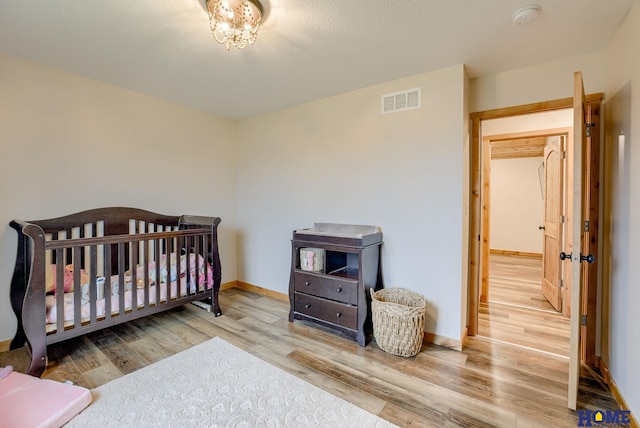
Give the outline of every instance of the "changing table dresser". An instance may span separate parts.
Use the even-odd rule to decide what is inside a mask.
[[[376,291],[383,287],[380,260],[382,234],[379,228],[375,226],[348,225],[327,223],[315,223],[312,228],[293,231],[291,271],[289,291],[290,307],[289,321],[293,323],[294,319],[311,321],[341,332],[348,337],[357,341],[360,346],[365,346],[367,334],[371,331],[370,288]]]

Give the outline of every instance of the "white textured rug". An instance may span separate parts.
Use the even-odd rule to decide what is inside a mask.
[[[269,364],[219,338],[214,338],[206,342],[120,378],[92,390],[93,402],[81,413],[69,422],[68,427],[305,427],[393,427],[390,423],[276,367]]]

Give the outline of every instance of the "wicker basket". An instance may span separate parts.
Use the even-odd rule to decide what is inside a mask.
[[[377,291],[370,289],[372,298],[372,316],[374,335],[377,344],[384,351],[395,355],[407,357],[413,356],[420,352],[424,336],[424,326],[426,306],[424,297],[405,289],[399,288],[390,288]]]

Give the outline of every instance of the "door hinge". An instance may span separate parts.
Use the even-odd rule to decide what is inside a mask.
[[[593,123],[587,123],[586,125],[585,123],[586,129],[586,135],[587,137],[591,137],[591,129],[597,124]]]
[[[561,151],[561,159],[565,159],[566,157],[566,151],[562,150],[564,151]]]
[[[562,215],[560,217],[560,223],[564,223],[565,221],[565,217],[566,216]]]
[[[587,315],[585,314],[584,313],[581,317],[581,324],[582,326],[586,326],[587,324]]]
[[[584,232],[589,232],[589,222],[587,219],[584,223]]]
[[[560,279],[559,282],[559,287],[562,288],[564,287],[564,284],[563,279]]]

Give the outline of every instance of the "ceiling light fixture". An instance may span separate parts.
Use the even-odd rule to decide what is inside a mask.
[[[252,45],[256,40],[258,32],[263,16],[263,8],[261,4],[258,0],[207,0],[206,3],[209,15],[211,30],[217,42],[226,46],[226,50],[230,50],[232,45],[241,50],[248,45]]]
[[[518,25],[525,24],[534,20],[538,17],[541,9],[540,5],[535,4],[525,6],[519,9],[513,13],[512,18],[513,22]]]

